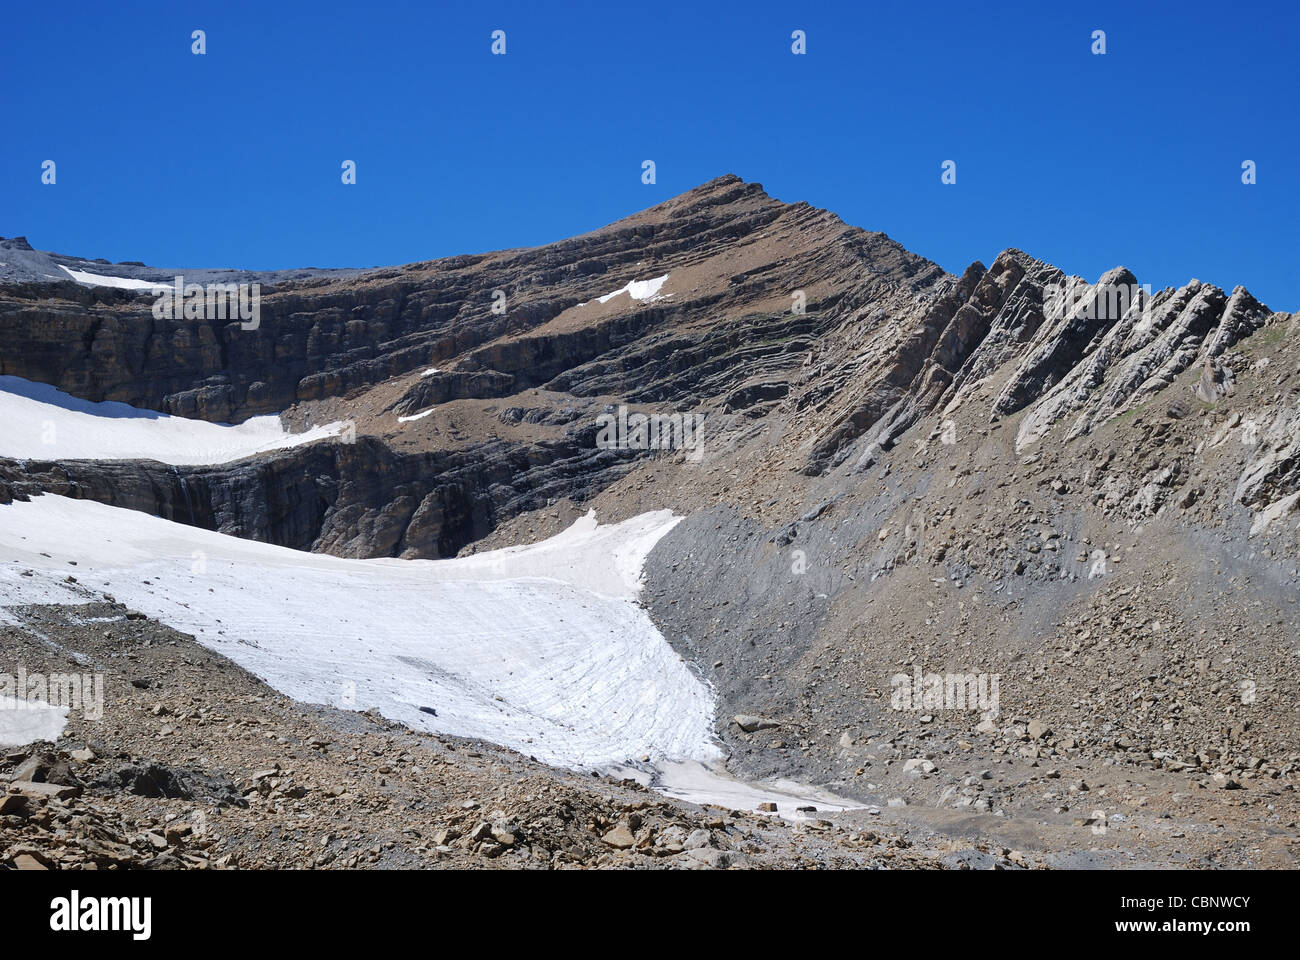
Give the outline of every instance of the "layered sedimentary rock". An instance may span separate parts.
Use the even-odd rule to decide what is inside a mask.
[[[44,491],[139,510],[181,523],[289,547],[350,557],[432,558],[450,556],[521,512],[538,509],[564,498],[579,501],[629,470],[630,455],[622,451],[597,449],[592,426],[563,442],[543,442],[527,447],[502,442],[481,444],[461,451],[396,452],[372,437],[359,437],[354,444],[332,441],[212,467],[172,467],[152,461],[75,461],[49,462],[0,460],[0,503]]]
[[[643,410],[704,415],[713,449],[761,451],[774,476],[859,479],[925,420],[920,446],[939,438],[957,410],[993,424],[1010,419],[1018,450],[1028,453],[1049,438],[1070,443],[1159,398],[1180,410],[1222,402],[1236,392],[1240,344],[1290,324],[1239,287],[1231,295],[1198,281],[1148,294],[1129,270],[1118,266],[1092,284],[1013,248],[954,277],[884,236],[848,226],[826,210],[781,202],[729,175],[593,233],[549,245],[365,271],[246,275],[264,282],[260,326],[248,331],[237,321],[155,318],[149,293],[39,279],[39,271],[0,286],[0,372],[48,383],[88,400],[112,399],[175,415],[224,422],[280,411],[293,424],[353,419],[357,443],[326,442],[211,468],[171,468],[149,463],[3,463],[0,498],[45,489],[117,503],[234,534],[352,556],[446,556],[484,537],[506,520],[561,499],[579,503],[618,483],[635,465],[673,452],[599,449],[595,418],[623,403]],[[1238,501],[1262,509],[1296,492],[1287,426],[1264,429],[1269,448],[1243,476]],[[1176,462],[1143,480],[1138,501],[1155,510],[1190,472]],[[163,273],[43,255],[52,264],[153,279]],[[25,245],[3,241],[24,258],[38,256]]]
[[[555,244],[377,270],[259,275],[265,295],[257,331],[224,322],[154,320],[147,294],[47,280],[51,269],[153,281],[170,273],[16,250],[0,259],[36,266],[0,287],[0,372],[54,384],[76,396],[222,422],[275,411],[292,430],[350,421],[337,437],[215,465],[189,468],[129,460],[5,459],[0,435],[0,500],[50,493],[96,500],[243,537],[350,557],[437,557],[540,539],[591,507],[603,522],[667,507],[683,518],[649,555],[643,601],[662,633],[718,695],[718,734],[739,774],[801,778],[878,805],[898,795],[918,804],[1012,812],[1013,783],[1060,809],[1094,803],[1083,789],[1065,794],[1051,773],[1069,768],[1181,777],[1132,795],[1162,795],[1221,777],[1260,790],[1292,789],[1300,724],[1292,665],[1300,580],[1300,322],[1236,290],[1196,282],[1154,291],[1124,266],[1087,280],[1012,248],[955,275],[821,209],[775,201],[756,186],[726,176],[598,231]],[[894,709],[891,679],[929,670],[1001,676],[1001,713]],[[703,418],[701,449],[646,443],[602,446],[603,422],[637,416]],[[1258,685],[1258,706],[1241,698],[1241,683]],[[1006,775],[970,783],[981,765]]]

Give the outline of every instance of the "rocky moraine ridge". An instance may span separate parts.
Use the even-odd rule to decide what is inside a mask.
[[[348,557],[436,558],[539,538],[591,506],[606,520],[668,506],[686,518],[651,553],[644,602],[668,639],[712,683],[720,702],[718,733],[741,774],[798,776],[855,797],[996,812],[1029,805],[1047,817],[1233,785],[1242,812],[1291,832],[1300,743],[1296,674],[1300,465],[1300,316],[1270,309],[1245,290],[1198,282],[1149,292],[1122,266],[1090,283],[1014,248],[954,276],[881,235],[846,225],[830,212],[770,199],[759,186],[728,175],[605,228],[551,245],[369,270],[264,274],[260,328],[219,321],[154,319],[148,293],[84,285],[31,270],[0,282],[0,373],[51,384],[73,395],[223,423],[274,412],[294,429],[347,419],[351,435],[208,467],[172,467],[150,461],[0,460],[0,502],[45,491],[118,505],[239,536]],[[1001,675],[1001,714],[891,711],[890,677],[916,667]],[[623,405],[636,412],[705,414],[705,456],[599,448],[596,418]],[[97,273],[166,281],[176,272],[54,259]],[[657,277],[665,281],[643,299],[614,292]],[[768,716],[773,725],[745,731],[733,714]]]

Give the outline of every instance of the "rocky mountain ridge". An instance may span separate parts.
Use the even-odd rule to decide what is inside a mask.
[[[1136,286],[1136,277],[1118,267],[1092,287],[1014,249],[955,278],[877,234],[849,228],[828,212],[774,202],[756,185],[725,177],[600,231],[550,246],[270,285],[259,330],[248,331],[235,322],[153,318],[149,295],[67,282],[0,286],[0,372],[52,384],[88,400],[117,400],[171,414],[225,422],[268,412],[311,423],[313,406],[352,407],[362,430],[386,446],[395,433],[383,420],[479,400],[502,400],[497,416],[564,426],[564,436],[524,437],[512,444],[484,443],[468,457],[482,463],[453,493],[415,490],[410,504],[337,501],[329,490],[295,498],[293,510],[313,513],[317,534],[276,532],[244,519],[258,512],[221,506],[244,496],[217,480],[218,493],[199,507],[178,504],[174,482],[158,479],[94,493],[97,499],[136,506],[280,543],[366,555],[434,556],[456,551],[522,509],[596,490],[620,474],[589,448],[592,422],[612,402],[711,412],[725,444],[749,423],[782,420],[815,424],[796,468],[811,477],[845,463],[864,471],[924,416],[959,406],[979,384],[1001,377],[990,420],[1022,412],[1017,449],[1026,449],[1056,428],[1075,438],[1153,397],[1189,366],[1204,371],[1197,400],[1231,391],[1234,374],[1219,358],[1243,336],[1290,316],[1271,313],[1240,287],[1231,296],[1199,282],[1135,299],[1123,317],[1091,307],[1117,286]],[[494,503],[465,535],[429,539],[417,524],[456,499]],[[647,301],[594,302],[621,278],[662,271],[671,277],[666,294]],[[341,490],[368,484],[364,473],[384,473],[386,458],[336,455],[336,465],[312,475],[333,477]],[[241,466],[237,486],[303,485],[296,457],[273,456],[279,467]],[[325,514],[350,514],[359,527],[417,523],[410,535],[339,536],[326,531]],[[1070,311],[1046,317],[1047,288],[1066,283],[1083,292]],[[520,457],[561,466],[502,485]],[[510,399],[540,388],[544,405],[516,410]],[[63,492],[93,489],[70,477]],[[212,485],[197,475],[189,485],[205,492]],[[549,440],[561,441],[562,453],[545,452]],[[259,505],[281,495],[268,489]]]
[[[718,733],[741,774],[796,776],[875,803],[890,799],[991,813],[1022,803],[1059,818],[1089,804],[1135,804],[1145,791],[1242,788],[1244,813],[1291,829],[1300,723],[1294,665],[1300,573],[1295,507],[1300,503],[1300,363],[1295,314],[1272,311],[1239,286],[1230,292],[1199,281],[1150,292],[1123,266],[1090,283],[1014,248],[954,276],[888,240],[803,204],[782,204],[735,177],[724,177],[598,231],[544,247],[267,284],[259,330],[200,320],[155,321],[146,295],[65,282],[0,284],[0,372],[52,383],[75,395],[223,422],[274,412],[294,428],[348,419],[356,435],[205,468],[77,461],[0,459],[0,500],[43,492],[90,498],[272,543],[354,557],[437,557],[539,539],[593,506],[604,521],[668,506],[686,518],[651,554],[644,602],[665,635],[719,693]],[[891,677],[914,668],[1002,675],[1002,711],[901,713],[889,707]],[[617,410],[705,415],[705,451],[600,449],[598,417]],[[645,299],[617,290],[663,276]],[[732,716],[768,717],[774,725],[746,731]],[[1092,789],[1062,789],[1063,769]],[[1113,781],[1099,801],[1097,771]]]

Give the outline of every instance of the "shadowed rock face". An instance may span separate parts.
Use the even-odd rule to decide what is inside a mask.
[[[151,461],[64,461],[57,463],[0,461],[0,501],[47,492],[139,510],[178,522],[287,547],[351,557],[437,558],[455,555],[462,547],[489,534],[503,520],[566,498],[579,502],[630,469],[630,453],[595,448],[592,427],[561,442],[546,441],[532,446],[485,444],[463,451],[397,453],[372,437],[361,437],[353,444],[334,442],[311,444],[271,457],[254,458],[215,467],[171,467]]]
[[[512,518],[563,500],[582,503],[620,481],[641,461],[674,454],[596,448],[596,418],[624,403],[647,411],[706,413],[710,445],[727,452],[756,447],[771,453],[773,477],[861,476],[923,420],[974,408],[987,423],[1015,416],[1017,448],[1084,436],[1167,389],[1189,368],[1201,373],[1194,397],[1211,403],[1233,392],[1234,374],[1222,357],[1243,339],[1283,321],[1239,287],[1231,296],[1200,281],[1115,304],[1114,291],[1137,289],[1138,278],[1119,266],[1091,285],[1013,248],[954,277],[881,235],[847,226],[827,211],[772,200],[757,186],[728,175],[598,231],[554,244],[366,271],[245,274],[192,271],[193,277],[264,282],[260,327],[245,331],[237,321],[154,318],[150,294],[25,277],[0,285],[0,373],[42,381],[89,400],[116,400],[181,416],[224,422],[281,411],[292,425],[348,418],[357,424],[357,443],[324,442],[214,467],[175,469],[147,462],[0,462],[0,499],[45,490],[102,500],[254,539],[349,556],[437,557],[453,554]],[[103,274],[160,279],[179,273],[39,256]],[[1261,473],[1273,501],[1293,492],[1287,457]],[[634,281],[668,277],[647,299],[608,295]],[[24,263],[39,254],[17,241],[3,241]]]

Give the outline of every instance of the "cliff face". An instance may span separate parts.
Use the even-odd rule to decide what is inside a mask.
[[[790,279],[844,289],[850,268],[882,276],[920,273],[922,282],[941,272],[885,240],[846,227],[830,214],[801,205],[785,206],[734,178],[722,178],[649,212],[588,235],[547,246],[362,272],[340,279],[313,276],[263,283],[259,328],[246,331],[237,320],[156,319],[152,295],[61,280],[0,285],[0,373],[48,383],[88,400],[115,400],[186,417],[237,423],[252,415],[279,412],[298,402],[344,395],[426,366],[455,362],[460,371],[490,370],[507,376],[458,381],[434,397],[496,396],[514,386],[540,384],[676,322],[701,320],[712,311],[733,312],[765,294],[789,301]],[[538,329],[651,269],[680,270],[707,261],[725,269],[729,259],[738,271],[732,276],[710,278],[708,295],[627,318],[596,308],[570,327],[538,335]],[[146,271],[151,279],[172,282],[163,271]],[[224,279],[258,280],[257,274]],[[196,283],[211,271],[196,271]]]
[[[825,211],[775,202],[757,186],[726,176],[642,214],[581,237],[542,247],[332,276],[265,276],[258,329],[245,330],[237,320],[156,319],[152,294],[71,282],[12,282],[0,287],[0,373],[48,383],[88,401],[114,400],[178,416],[221,422],[286,411],[288,419],[311,420],[320,403],[359,423],[360,447],[279,454],[218,469],[160,469],[147,464],[7,466],[9,490],[39,486],[135,507],[260,540],[354,555],[442,556],[488,533],[502,520],[560,499],[580,499],[624,472],[628,454],[595,449],[595,418],[618,402],[690,409],[712,404],[729,414],[760,415],[787,396],[791,374],[835,323],[832,309],[845,296],[904,305],[940,280],[944,272],[883,237],[850,228]],[[488,422],[560,424],[565,430],[477,443],[452,455],[427,436],[389,451],[393,421],[457,401],[498,400]],[[655,274],[672,278],[661,294],[643,300],[607,294]],[[165,272],[132,268],[137,279],[167,281]],[[117,268],[78,263],[100,277]],[[796,290],[807,309],[791,314]],[[259,280],[259,275],[222,276],[220,280]],[[524,394],[543,391],[542,409]]]
[[[594,428],[561,441],[546,441],[530,446],[488,442],[462,451],[395,452],[374,437],[359,437],[355,443],[326,442],[212,467],[172,467],[152,461],[0,461],[0,503],[46,492],[138,510],[177,522],[288,547],[352,557],[398,556],[409,559],[453,556],[464,546],[488,535],[500,523],[526,511],[541,509],[561,499],[580,501],[631,469],[630,453],[595,448]]]
[[[151,293],[76,283],[69,272],[169,281],[174,271],[105,265],[35,252],[21,239],[0,242],[27,272],[0,285],[0,372],[50,384],[87,400],[116,400],[178,416],[228,423],[277,412],[294,425],[351,419],[358,443],[327,442],[211,468],[169,468],[147,463],[75,463],[52,451],[50,463],[3,463],[0,498],[41,488],[99,499],[257,539],[354,556],[444,557],[488,535],[506,520],[563,501],[582,502],[663,453],[597,448],[596,420],[621,404],[649,412],[705,414],[712,449],[761,455],[771,482],[755,486],[808,497],[817,477],[862,475],[929,417],[933,436],[958,409],[991,423],[1013,418],[1017,452],[1082,437],[1157,398],[1210,407],[1235,393],[1238,343],[1289,325],[1240,287],[1230,294],[1194,280],[1182,288],[1145,292],[1130,271],[1116,267],[1093,285],[1013,249],[953,277],[881,235],[846,226],[829,212],[776,200],[729,175],[591,234],[544,246],[366,271],[239,274],[192,271],[193,278],[262,282],[260,325],[249,331],[236,320],[157,319]],[[1296,492],[1284,435],[1271,459],[1241,476],[1241,500],[1265,510]],[[659,485],[667,502],[683,492],[680,479]],[[1189,371],[1198,378],[1192,390],[1171,389]],[[637,283],[663,282],[639,299]]]

